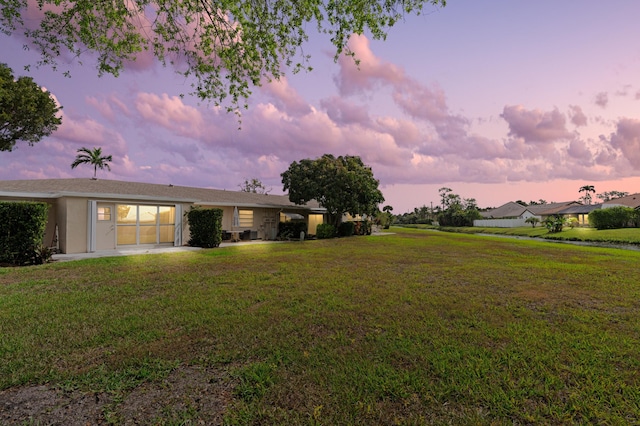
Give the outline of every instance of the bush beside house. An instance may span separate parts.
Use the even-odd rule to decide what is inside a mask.
[[[43,246],[43,242],[49,207],[46,203],[36,202],[0,202],[0,264],[4,264],[17,266],[47,263],[52,254],[51,250]]]
[[[278,238],[285,240],[290,239],[299,239],[301,232],[307,233],[307,226],[306,222],[302,221],[292,221],[288,222],[280,222],[278,226]]]
[[[222,222],[223,210],[216,208],[204,208],[194,207],[185,213],[189,224],[190,236],[188,244],[194,247],[211,248],[219,246],[222,240]]]
[[[350,221],[344,221],[346,222],[341,222],[338,226],[337,230],[338,236],[342,237],[346,237],[353,236],[355,232],[355,226],[354,222]]]
[[[325,223],[317,225],[316,236],[319,240],[320,239],[334,238],[336,235],[336,229],[332,224],[326,223]]]
[[[590,225],[597,229],[615,229],[629,227],[638,227],[640,223],[640,213],[631,207],[618,206],[609,208],[596,210],[589,213],[589,221]]]

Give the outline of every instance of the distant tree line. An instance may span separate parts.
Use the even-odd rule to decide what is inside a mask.
[[[451,188],[443,187],[439,189],[440,205],[435,207],[427,207],[426,205],[414,208],[413,212],[409,212],[394,216],[394,222],[400,224],[433,224],[436,222],[441,226],[473,226],[473,221],[482,218],[475,198],[463,198],[459,195],[454,193]]]
[[[482,218],[480,211],[487,210],[478,208],[476,200],[472,198],[463,198],[453,192],[451,188],[443,187],[438,190],[439,198],[439,205],[429,207],[425,205],[415,208],[411,211],[393,216],[393,223],[402,224],[438,224],[442,226],[473,226],[473,221]],[[628,196],[628,192],[614,190],[596,194],[596,197],[604,202]],[[587,205],[591,203],[596,188],[592,185],[585,185],[579,188],[579,194],[585,194],[578,199]],[[518,199],[515,203],[525,206],[545,205],[550,203],[543,199],[525,201]],[[630,225],[635,223],[635,219],[627,217],[625,222]],[[606,225],[600,226],[611,226],[611,221],[605,219]],[[557,230],[559,224],[553,222],[552,227]],[[538,223],[527,222],[534,226]]]

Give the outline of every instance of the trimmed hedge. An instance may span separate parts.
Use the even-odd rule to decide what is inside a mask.
[[[348,222],[341,222],[338,226],[337,232],[340,237],[346,237],[353,236],[355,232],[355,226],[354,222],[346,221]]]
[[[328,223],[325,223],[317,225],[316,236],[319,239],[323,239],[334,238],[336,235],[336,228],[332,225]]]
[[[0,264],[6,264],[18,266],[26,265],[41,264],[49,260],[51,252],[42,246],[48,217],[49,204],[39,202],[0,202]]]
[[[222,240],[222,222],[223,210],[216,208],[207,208],[193,207],[184,214],[188,220],[190,232],[190,238],[188,242],[189,246],[208,248],[218,247]]]
[[[615,206],[617,207],[593,210],[588,216],[590,225],[595,228],[600,230],[605,229],[616,229],[628,227],[638,227],[639,212],[635,211],[633,208],[621,206]]]
[[[305,222],[292,221],[288,222],[280,222],[278,226],[278,237],[282,239],[300,239],[300,233],[303,232],[307,235],[307,225]]]

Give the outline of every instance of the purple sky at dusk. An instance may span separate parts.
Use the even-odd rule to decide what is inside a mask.
[[[63,108],[63,123],[56,133],[31,147],[21,142],[13,152],[0,152],[0,179],[92,177],[92,167],[69,168],[79,147],[102,147],[105,153],[113,155],[112,172],[99,171],[99,178],[237,190],[245,178],[259,178],[275,194],[282,193],[281,174],[291,162],[326,154],[359,156],[372,168],[387,201],[398,214],[438,201],[438,188],[446,186],[464,198],[475,198],[481,208],[518,200],[577,201],[581,185],[594,184],[597,193],[614,190],[640,193],[640,9],[640,1],[628,0],[607,3],[585,0],[518,2],[503,0],[449,0],[447,7],[431,9],[392,28],[385,42],[355,36],[350,45],[361,61],[359,71],[349,57],[334,63],[330,41],[315,35],[305,48],[314,69],[256,89],[238,131],[237,118],[189,96],[190,82],[144,57],[119,77],[99,76],[89,56],[81,58],[84,64],[70,63],[71,79],[46,67],[25,72],[23,66],[37,62],[37,54],[23,50],[24,39],[0,35],[0,62],[8,63],[16,75],[30,75],[54,95]]]

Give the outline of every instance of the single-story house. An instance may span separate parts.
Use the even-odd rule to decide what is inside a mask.
[[[581,202],[573,201],[569,201],[565,202],[560,202],[543,204],[533,205],[528,206],[528,208],[534,215],[538,217],[542,220],[544,220],[550,216],[561,214],[560,212],[570,207],[575,206],[582,206]]]
[[[589,224],[588,216],[591,211],[599,209],[602,207],[602,204],[591,204],[585,205],[580,204],[576,205],[572,205],[568,207],[557,212],[557,214],[562,216],[567,219],[576,219],[579,226],[588,226]]]
[[[541,221],[552,215],[559,214],[559,212],[569,207],[582,204],[575,201],[552,203],[524,206],[518,203],[513,202],[509,202],[495,209],[480,212],[484,219],[474,221],[474,226],[485,227],[513,227],[526,226],[526,220],[531,217],[536,217]]]
[[[231,231],[246,238],[270,240],[276,237],[279,222],[295,219],[307,221],[309,234],[315,234],[317,225],[323,223],[325,211],[315,201],[301,206],[290,202],[287,195],[272,195],[181,186],[107,180],[81,179],[48,179],[44,180],[18,180],[0,181],[0,201],[41,201],[50,205],[48,221],[45,233],[44,245],[57,248],[61,253],[82,253],[136,246],[155,247],[186,245],[190,237],[187,220],[183,214],[193,206],[208,208],[219,208],[223,210],[222,227],[231,236]]]
[[[636,209],[640,208],[640,193],[635,193],[637,194],[632,194],[628,196],[615,199],[608,201],[602,203],[602,208],[609,208],[613,207],[620,206],[630,207]]]
[[[521,204],[514,202],[509,202],[499,207],[491,210],[480,212],[481,216],[486,219],[527,219],[536,215],[528,208],[531,206],[524,206]]]

